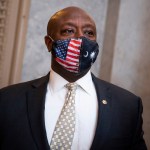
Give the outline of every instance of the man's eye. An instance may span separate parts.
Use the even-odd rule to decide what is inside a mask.
[[[66,35],[74,33],[74,30],[72,29],[64,29],[66,30],[62,30],[62,34],[66,34]]]
[[[85,31],[84,34],[88,36],[94,36],[94,32],[92,31]]]

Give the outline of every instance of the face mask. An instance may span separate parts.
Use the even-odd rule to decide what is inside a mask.
[[[53,41],[52,51],[52,55],[54,56],[56,61],[68,71],[75,73],[80,73],[91,68],[92,65],[95,61],[99,52],[99,47],[97,43],[97,42],[90,40],[84,37],[80,37],[82,38],[72,38],[70,39]],[[52,39],[51,36],[50,38]]]

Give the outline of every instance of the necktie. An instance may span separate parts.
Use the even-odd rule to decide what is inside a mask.
[[[77,88],[77,84],[75,83],[69,83],[65,85],[68,90],[66,97],[66,100],[61,112],[61,113],[57,121],[54,132],[52,138],[50,146],[51,150],[71,150],[71,147],[74,135],[75,129],[75,92]]]

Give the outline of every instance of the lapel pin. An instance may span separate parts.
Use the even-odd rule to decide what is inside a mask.
[[[102,102],[105,106],[107,103],[107,101],[106,100],[102,100]]]

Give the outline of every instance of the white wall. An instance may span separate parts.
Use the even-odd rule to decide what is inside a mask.
[[[150,148],[150,1],[148,0],[127,0],[123,1],[123,0],[121,2],[118,22],[118,26],[117,30],[115,48],[112,67],[111,82],[127,89],[138,95],[142,98],[144,109],[143,117],[144,119],[144,124],[145,138],[148,145],[149,150]]]

